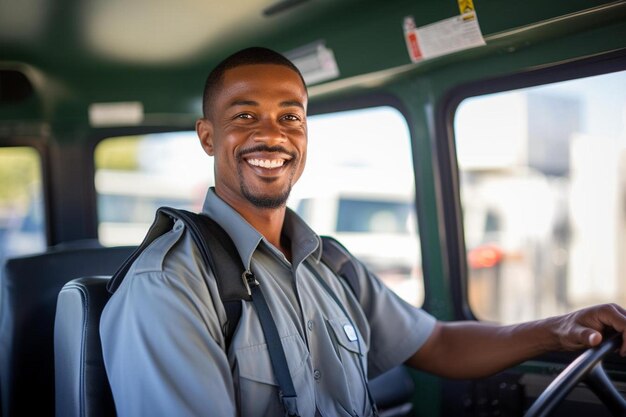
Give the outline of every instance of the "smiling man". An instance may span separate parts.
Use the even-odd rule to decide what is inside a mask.
[[[225,71],[219,68],[208,78],[205,92],[204,109],[205,117],[197,122],[196,127],[202,146],[208,154],[215,157],[216,194],[245,218],[271,243],[285,253],[289,252],[290,247],[283,247],[280,242],[286,203],[293,185],[301,175],[305,165],[307,140],[306,109],[308,98],[304,82],[296,68],[270,62],[265,64],[240,65]]]
[[[297,396],[296,407],[300,416],[369,416],[377,414],[366,381],[402,363],[455,379],[485,376],[549,350],[575,349],[599,344],[606,326],[626,334],[626,314],[619,305],[604,305],[544,320],[511,326],[498,326],[473,322],[441,323],[420,309],[408,305],[391,292],[357,260],[353,260],[359,284],[351,288],[321,261],[322,241],[295,213],[285,207],[289,193],[305,168],[307,141],[307,90],[299,71],[289,60],[265,48],[248,48],[227,58],[208,76],[204,97],[204,116],[195,126],[204,151],[215,158],[215,188],[209,190],[202,211],[228,232],[247,271],[253,272],[269,304]],[[184,224],[180,221],[143,251],[107,305],[101,319],[101,335],[106,368],[119,416],[276,416],[285,414],[258,313],[251,302],[242,302],[241,318],[228,347],[223,330],[227,317],[215,276],[205,265]]]

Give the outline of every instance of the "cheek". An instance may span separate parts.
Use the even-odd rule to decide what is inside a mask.
[[[235,176],[235,173],[237,169],[236,149],[228,144],[228,141],[220,141],[220,144],[214,147],[214,167],[215,175],[222,178]]]
[[[305,145],[302,149],[301,152],[301,165],[303,169],[306,164],[307,158],[308,153],[307,152],[306,142]]]
[[[236,136],[232,135],[224,134],[217,143],[214,144],[214,150],[216,158],[221,159],[223,165],[231,164],[235,163],[235,156],[240,144],[237,140]]]
[[[306,138],[305,138],[302,145],[300,149],[300,157],[299,166],[295,177],[296,181],[301,175],[305,168],[307,159],[307,142]]]

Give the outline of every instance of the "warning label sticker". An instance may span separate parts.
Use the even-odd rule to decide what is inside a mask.
[[[458,0],[459,9],[461,14],[472,12],[475,10],[474,7],[473,0]]]
[[[404,19],[403,26],[407,48],[410,58],[414,62],[439,56],[478,46],[485,45],[485,42],[481,32],[476,14],[473,10],[461,15],[450,18],[422,27],[416,28],[413,17],[407,17]]]

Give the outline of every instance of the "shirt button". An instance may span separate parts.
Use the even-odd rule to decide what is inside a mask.
[[[310,319],[307,323],[307,328],[311,331],[313,330],[314,322],[311,320]]]
[[[320,380],[321,378],[321,371],[320,371],[317,369],[315,369],[313,373],[314,379],[316,380]]]

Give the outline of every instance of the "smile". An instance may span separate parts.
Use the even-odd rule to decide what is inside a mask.
[[[281,167],[285,164],[286,160],[284,159],[247,159],[246,162],[251,165],[256,167],[260,167],[268,169],[273,169]]]

